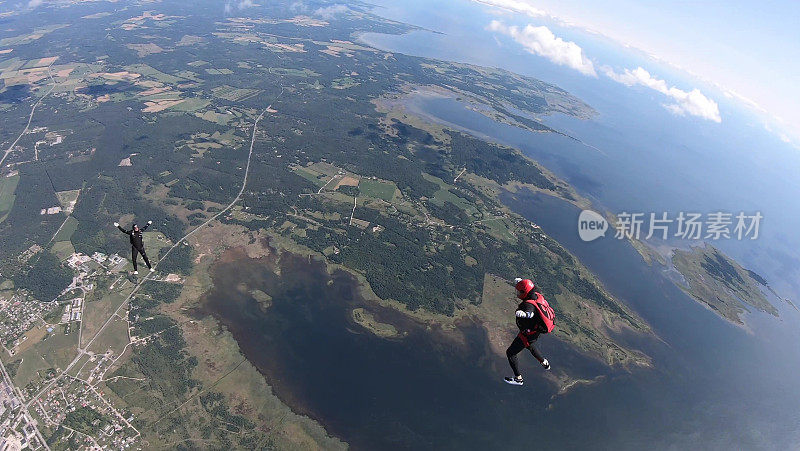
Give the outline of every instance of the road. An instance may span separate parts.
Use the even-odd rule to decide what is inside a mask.
[[[23,130],[15,140],[4,153],[0,161],[0,168],[1,168],[5,160],[12,151],[14,147],[21,138],[29,129],[36,109],[43,99],[49,95],[57,85],[51,74],[50,70],[50,66],[48,66],[48,74],[50,78],[53,83],[50,89],[46,94],[37,100],[32,107],[26,127]]]

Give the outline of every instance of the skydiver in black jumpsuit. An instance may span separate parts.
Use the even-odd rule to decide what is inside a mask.
[[[134,223],[131,230],[126,230],[117,223],[113,223],[119,230],[128,235],[131,245],[131,251],[132,255],[131,257],[134,270],[134,274],[138,274],[138,267],[137,263],[138,255],[140,253],[145,263],[152,273],[154,270],[151,265],[145,251],[143,241],[143,233],[153,222],[149,221],[144,227],[140,228]]]

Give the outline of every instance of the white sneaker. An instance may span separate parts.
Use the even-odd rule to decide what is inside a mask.
[[[136,270],[132,273],[135,275],[138,275],[138,270]]]
[[[523,380],[522,376],[518,376],[520,377],[505,377],[504,380],[507,383],[513,385],[523,385]]]
[[[550,370],[551,367],[548,360],[546,359],[544,359],[541,363],[541,364],[545,370]]]
[[[150,268],[150,272],[153,273],[151,272],[155,272],[155,268]]]

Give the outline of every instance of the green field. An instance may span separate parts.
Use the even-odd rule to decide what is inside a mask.
[[[292,168],[294,172],[309,181],[320,187],[322,187],[327,182],[326,177],[318,177],[322,174],[297,166],[299,167]]]
[[[124,67],[127,71],[140,74],[154,79],[163,83],[172,84],[180,82],[185,80],[178,77],[164,73],[152,67],[145,64],[135,64]]]
[[[267,70],[272,74],[287,75],[292,76],[303,77],[301,78],[314,77],[321,75],[309,69],[279,68],[275,67],[271,67]]]
[[[509,224],[509,222],[502,218],[493,218],[480,221],[480,225],[485,226],[490,234],[496,237],[515,244],[518,240],[514,234],[513,224]]]
[[[19,174],[12,177],[6,177],[0,178],[0,224],[5,219],[13,206],[15,199],[15,191],[20,179]]]
[[[68,335],[61,333],[59,328],[56,328],[56,332],[10,359],[23,359],[14,379],[17,385],[24,387],[30,381],[42,376],[45,371],[50,368],[65,368],[74,357],[77,350],[77,329]]]
[[[26,60],[23,60],[17,57],[14,57],[0,62],[0,71],[9,71],[16,70],[23,66],[26,62]]]
[[[428,174],[423,174],[423,177],[428,180],[438,184],[440,188],[429,201],[439,206],[443,206],[447,202],[449,202],[461,209],[471,216],[480,213],[475,206],[467,200],[458,196],[451,191],[454,187],[446,183],[439,178]]]
[[[127,298],[131,291],[130,284],[126,288],[119,290],[115,290],[98,299],[95,297],[86,300],[83,311],[82,322],[83,333],[82,334],[83,346],[94,337],[105,322],[111,317],[113,313]]]
[[[215,97],[234,102],[248,99],[260,93],[262,91],[255,89],[241,89],[226,85],[223,85],[212,89],[212,95]]]
[[[79,223],[73,216],[69,216],[59,231],[54,237],[54,241],[58,242],[61,241],[70,241],[72,236],[77,229]]]
[[[389,202],[393,200],[397,187],[392,183],[362,179],[359,184],[359,190],[364,196],[378,198]]]
[[[205,72],[211,75],[228,75],[233,74],[233,71],[229,69],[225,68],[206,68]]]
[[[219,113],[215,111],[207,111],[200,113],[194,114],[204,120],[225,126],[226,124],[237,117],[233,114],[227,114]]]
[[[210,102],[206,100],[199,98],[188,98],[182,102],[168,109],[170,110],[182,112],[194,112],[199,110],[207,106]]]
[[[57,256],[62,262],[71,256],[75,251],[74,247],[70,241],[56,241],[51,248],[51,252]]]
[[[331,87],[335,89],[345,89],[359,85],[360,83],[356,81],[350,77],[345,77],[341,78],[335,79],[331,82]]]
[[[128,324],[125,320],[115,317],[102,332],[97,337],[88,350],[98,353],[103,353],[110,349],[116,354],[120,354],[128,343]]]
[[[80,193],[81,189],[75,189],[77,190],[72,190],[57,192],[56,195],[62,208],[66,210],[70,208],[76,203]]]
[[[160,258],[161,249],[172,246],[163,233],[154,231],[155,232],[147,232],[143,233],[143,240],[148,257],[153,264]]]

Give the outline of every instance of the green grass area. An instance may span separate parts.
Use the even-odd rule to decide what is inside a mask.
[[[166,237],[163,233],[157,231],[143,232],[143,240],[148,257],[153,264],[160,258],[161,251],[163,248],[171,246]]]
[[[62,333],[61,328],[57,327],[54,334],[48,336],[43,340],[24,351],[10,358],[11,360],[22,359],[14,380],[16,384],[22,387],[26,386],[30,381],[35,380],[43,376],[44,372],[50,368],[65,368],[77,353],[77,328],[73,328],[73,332],[68,335]]]
[[[226,126],[232,120],[237,117],[233,114],[221,113],[214,111],[206,111],[202,113],[195,113],[195,116],[199,117],[204,120],[220,125]]]
[[[384,182],[374,180],[362,179],[359,184],[359,189],[363,196],[378,198],[389,202],[393,200],[397,189],[394,183]]]
[[[199,76],[199,74],[188,70],[184,70],[182,71],[178,71],[173,74],[178,77],[179,77],[199,83],[202,83],[203,81]]]
[[[32,348],[24,352],[11,357],[12,360],[23,359],[19,366],[13,379],[16,386],[24,387],[31,381],[38,377],[38,372],[50,368],[50,364],[46,361],[44,359],[41,354],[37,353],[34,348]]]
[[[494,236],[511,243],[516,243],[517,239],[514,233],[514,229],[513,224],[511,224],[503,218],[493,218],[480,221],[480,225],[486,226],[487,232]]]
[[[345,77],[341,78],[335,79],[331,81],[331,87],[335,89],[345,89],[359,85],[360,83],[356,81],[350,77]]]
[[[304,68],[305,69],[283,68],[270,67],[268,70],[271,74],[285,75],[305,78],[312,77],[316,77],[320,75],[312,70]]]
[[[338,167],[328,163],[322,162],[317,162],[305,167],[305,169],[314,172],[320,173],[332,177],[336,175],[341,171]]]
[[[328,179],[328,178],[324,176],[320,178],[320,176],[323,174],[298,166],[293,168],[293,171],[297,174],[315,184],[320,187],[324,186]]]
[[[172,75],[166,74],[146,64],[135,64],[124,67],[126,71],[142,74],[140,75],[152,78],[163,83],[172,84],[184,81],[183,79]]]
[[[0,71],[5,71],[16,70],[23,66],[26,62],[26,60],[23,60],[17,57],[7,59],[0,62]]]
[[[92,297],[85,302],[84,311],[82,319],[83,321],[82,346],[86,344],[99,330],[102,326],[111,316],[116,309],[124,302],[131,290],[131,285],[127,283],[127,287],[121,290],[116,289],[101,298]]]
[[[115,317],[102,332],[97,337],[88,350],[98,353],[103,353],[110,349],[116,354],[120,354],[128,343],[128,324],[125,320]]]
[[[62,333],[58,333],[51,335],[38,344],[35,348],[39,349],[44,359],[54,367],[59,368],[65,368],[73,359],[77,352],[77,329],[75,329],[75,333],[71,333],[67,336]]]
[[[223,85],[212,89],[212,95],[215,97],[234,102],[248,99],[260,93],[262,91],[255,89],[236,88],[228,85]]]
[[[423,177],[428,180],[438,184],[440,188],[434,195],[430,201],[438,206],[442,206],[447,202],[451,203],[461,209],[465,211],[468,215],[473,216],[480,213],[478,210],[473,204],[467,200],[454,194],[450,189],[455,189],[453,186],[446,183],[437,177],[427,174],[423,174]]]
[[[73,377],[77,377],[80,370],[82,368],[88,363],[91,358],[88,354],[82,354],[79,359],[77,364],[65,373]]]
[[[186,64],[190,65],[188,66],[197,67],[207,65],[211,64],[210,63],[206,61],[200,60],[196,61],[194,61]]]
[[[63,241],[70,241],[72,236],[78,227],[79,223],[73,216],[69,216],[59,231],[54,237],[54,241],[58,242]]]
[[[228,75],[233,74],[233,71],[229,69],[225,68],[206,68],[205,72],[211,75]]]
[[[58,257],[62,262],[71,256],[75,251],[74,247],[70,241],[56,241],[53,245],[50,251]]]
[[[173,91],[167,91],[159,93],[143,96],[145,100],[149,101],[170,100],[180,99],[180,93]]]
[[[14,194],[20,180],[19,174],[11,177],[4,177],[0,178],[0,224],[5,219],[12,208],[15,200],[15,194]]]
[[[184,112],[194,112],[206,107],[210,102],[204,99],[198,98],[189,98],[174,106],[169,108],[169,110]]]
[[[80,193],[80,188],[75,190],[70,190],[58,192],[57,191],[56,195],[63,209],[68,209],[76,203]]]

